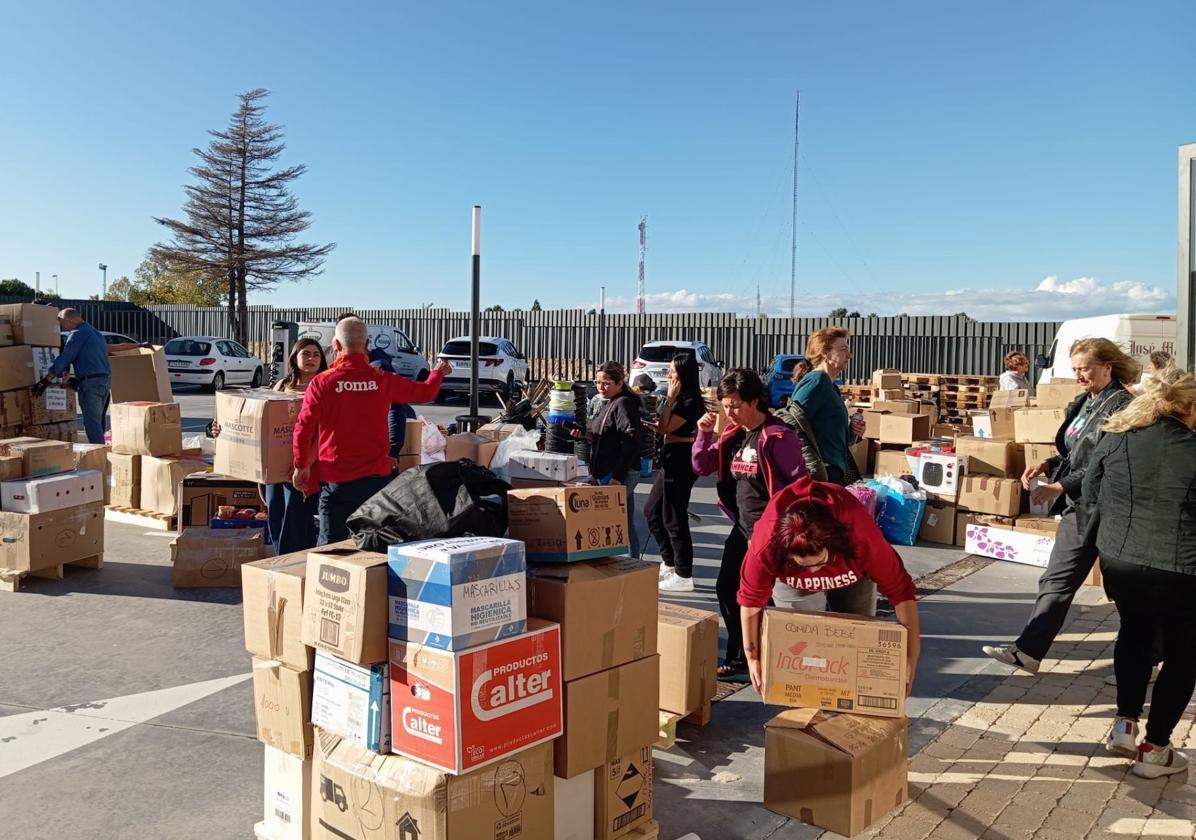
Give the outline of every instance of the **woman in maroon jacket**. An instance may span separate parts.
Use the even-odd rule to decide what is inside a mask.
[[[773,596],[778,580],[788,585],[778,590],[806,597],[825,592],[828,611],[874,616],[876,589],[893,605],[898,622],[908,628],[907,671],[907,693],[920,655],[920,627],[914,583],[899,557],[862,504],[841,486],[813,480],[807,476],[799,479],[775,496],[758,522],[743,564],[738,599],[743,637],[752,684],[759,691],[762,687],[760,640],[763,610],[773,597],[778,607],[791,608],[805,605]]]

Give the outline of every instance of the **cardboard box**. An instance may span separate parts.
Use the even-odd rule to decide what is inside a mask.
[[[102,503],[95,503],[44,513],[32,514],[0,512],[0,569],[16,571],[31,571],[44,569],[104,554],[104,512]]]
[[[181,409],[178,403],[131,402],[127,403],[113,403],[111,407],[112,443],[113,451],[118,453],[163,456],[176,455],[182,451]]]
[[[557,777],[553,779],[554,797],[554,840],[595,840],[595,779],[596,771],[590,771],[568,780]]]
[[[932,497],[927,499],[927,503],[922,524],[919,533],[919,539],[925,542],[943,545],[953,545],[955,537],[956,505],[952,502]]]
[[[966,425],[951,423],[934,423],[931,429],[933,438],[939,438],[954,439],[960,436],[970,435],[972,431],[971,424]]]
[[[27,424],[22,426],[21,430],[25,433],[43,440],[49,440],[74,443],[78,436],[77,422],[73,421],[37,425]]]
[[[313,677],[311,723],[323,730],[338,735],[377,753],[391,752],[391,697],[387,662],[362,665],[347,662],[322,651],[316,651]]]
[[[1020,480],[981,475],[970,475],[965,477],[961,487],[957,505],[962,510],[1011,517],[1016,517],[1021,511],[1023,489]]]
[[[1057,531],[1060,521],[1057,517],[1046,515],[1026,515],[1017,517],[1012,526],[1013,530],[1032,532],[1048,533],[1054,535]]]
[[[509,532],[511,537],[525,542],[528,560],[534,562],[573,561],[621,555],[629,552],[627,499],[625,486],[613,484],[604,486],[598,485],[520,489],[508,493]]]
[[[921,487],[930,497],[954,502],[958,495],[962,479],[967,471],[967,461],[955,453],[932,450],[923,450],[915,460],[912,455],[906,457],[914,462],[916,469],[915,476]]]
[[[914,469],[903,449],[879,449],[876,454],[874,468],[875,476],[890,475],[894,476],[909,475],[914,474]]]
[[[903,400],[905,395],[903,389],[886,389],[874,388],[870,391],[873,403],[879,402],[896,401]]]
[[[170,403],[174,401],[169,376],[166,358],[162,347],[132,349],[108,355],[111,371],[111,399],[113,403],[136,402]]]
[[[1019,409],[1011,407],[999,407],[981,411],[973,411],[969,413],[973,435],[980,438],[997,439],[1013,439],[1015,435],[1015,429],[1014,422],[1015,414]]]
[[[652,820],[653,814],[653,750],[651,746],[644,746],[597,769],[594,776],[595,840],[613,840],[627,836],[634,829]]]
[[[924,415],[893,414],[881,415],[879,427],[880,431],[880,441],[883,443],[911,445],[929,437],[931,422],[929,417]]]
[[[302,639],[306,645],[325,650],[353,663],[368,664],[383,661],[387,658],[387,555],[361,551],[351,546],[324,546],[309,553],[305,587]]]
[[[864,439],[879,440],[881,435],[880,426],[881,419],[885,414],[892,413],[887,411],[869,410],[865,410],[860,412],[865,421],[865,430],[863,434]]]
[[[43,425],[68,422],[73,424],[77,419],[76,392],[74,388],[64,387],[49,387],[40,395],[30,395],[27,422],[31,425]]]
[[[523,633],[527,625],[526,561],[523,542],[487,537],[464,537],[401,544],[390,546],[388,565],[388,637],[393,640],[409,642],[445,650],[459,650]]]
[[[309,716],[312,694],[312,672],[290,669],[253,657],[253,687],[258,739],[268,745],[301,759],[311,759],[314,735]]]
[[[107,504],[111,493],[110,481],[110,468],[108,457],[111,450],[107,444],[72,443],[72,447],[76,469],[98,470],[101,474],[103,484],[104,500]]]
[[[381,840],[553,840],[553,783],[550,748],[545,744],[510,755],[506,760],[457,777],[400,756],[380,756],[328,733],[320,733],[313,775],[313,831],[320,838],[367,838]]]
[[[657,629],[660,669],[660,690],[659,709],[686,716],[700,709],[715,696],[717,685],[719,618],[718,613],[665,603],[660,603]]]
[[[414,455],[418,456],[422,451],[422,435],[424,424],[422,420],[418,419],[407,419],[405,423],[404,443],[400,451],[400,455]]]
[[[303,607],[307,569],[307,551],[256,560],[241,566],[243,617],[246,650],[260,659],[278,661],[294,670],[305,671],[313,667],[312,650],[302,642]]]
[[[903,386],[902,376],[900,371],[896,369],[884,368],[874,370],[872,374],[871,382],[873,389],[897,390],[901,390]]]
[[[208,525],[212,519],[217,517],[220,507],[229,506],[239,510],[250,509],[260,512],[267,511],[259,487],[256,483],[213,473],[194,473],[183,478],[180,484],[178,509],[179,513],[179,528]]]
[[[216,418],[222,428],[216,443],[215,472],[232,477],[263,484],[282,483],[290,480],[294,470],[292,441],[295,423],[302,406],[302,395],[275,391],[271,389],[218,392],[216,402]]]
[[[24,459],[22,455],[18,454],[4,455],[0,454],[0,481],[6,481],[20,478],[24,471]]]
[[[560,488],[566,486],[566,482],[558,481],[537,480],[522,478],[510,478],[509,483],[512,489],[530,489],[535,490]]]
[[[478,433],[484,437],[496,442],[500,441],[517,432],[525,431],[524,427],[520,424],[491,422],[483,426],[478,429]]]
[[[569,681],[655,654],[657,650],[658,565],[621,557],[567,564],[535,565],[528,570],[528,615],[560,624],[563,680]]]
[[[392,740],[394,751],[453,773],[462,773],[495,762],[515,752],[557,738],[562,731],[560,628],[553,623],[531,620],[527,633],[461,651],[447,651],[394,641],[390,642],[390,674],[393,703]]]
[[[1059,452],[1054,443],[1026,443],[1022,444],[1024,452],[1025,462],[1027,466],[1040,464],[1054,457],[1058,456]]]
[[[990,395],[989,408],[1022,407],[1026,407],[1030,405],[1030,391],[1023,389],[1015,390],[1001,390],[995,391]]]
[[[10,324],[14,343],[20,345],[37,345],[56,348],[61,346],[61,335],[57,317],[58,309],[53,306],[28,303],[0,304],[0,317]]]
[[[904,718],[886,720],[853,715],[809,714],[807,710],[790,710],[765,723],[764,806],[771,811],[849,837],[861,832],[907,799],[908,721]]]
[[[13,345],[13,330],[11,321],[9,321],[7,316],[0,316],[0,347]]]
[[[966,530],[965,549],[969,554],[1014,562],[1043,568],[1047,567],[1051,551],[1054,545],[1054,535],[1042,531],[1018,530],[971,523]]]
[[[422,456],[418,454],[409,455],[406,454],[398,456],[396,465],[398,473],[402,473],[410,469],[421,466],[422,460]]]
[[[109,503],[114,506],[141,509],[141,455],[110,452],[108,458],[110,467],[109,478],[110,494]]]
[[[450,435],[446,438],[445,461],[454,461],[462,459],[467,459],[477,462],[477,453],[480,446],[494,442],[479,434],[466,432]]]
[[[956,437],[955,444],[955,453],[966,460],[968,473],[972,475],[985,475],[1006,478],[1020,477],[1024,465],[1017,446],[1011,439],[990,439],[973,436]]]
[[[140,509],[173,516],[179,512],[180,484],[186,477],[198,472],[206,472],[210,467],[205,461],[183,459],[175,457],[163,457],[141,456]]]
[[[1012,528],[1015,522],[1014,518],[1010,517],[996,516],[989,514],[979,514],[957,509],[955,536],[954,544],[959,547],[964,547],[966,543],[966,529],[968,525],[979,524],[1007,528]]]
[[[177,588],[210,587],[241,588],[241,565],[261,560],[263,552],[263,534],[261,529],[222,530],[207,528],[191,528],[178,535],[170,544],[173,573],[173,585]]]
[[[907,632],[905,627],[892,621],[822,612],[790,611],[766,609],[763,627],[764,701],[780,705],[857,713],[887,717],[904,717]]]
[[[1036,397],[1038,408],[1065,408],[1077,397],[1086,390],[1074,380],[1056,379],[1050,383],[1038,385],[1036,389]]]
[[[270,840],[308,840],[311,836],[311,823],[312,761],[302,759],[265,744],[263,799],[264,818],[260,833]]]
[[[912,414],[916,415],[921,413],[919,400],[905,400],[874,400],[872,404],[872,410],[875,412],[885,413]]]
[[[15,346],[0,348],[0,391],[8,391],[18,389],[27,389],[50,373],[50,369],[59,354],[57,347],[44,347]],[[25,421],[30,423],[30,418],[26,417]]]
[[[22,459],[22,477],[34,478],[72,471],[74,467],[74,456],[71,444],[60,441],[52,441],[31,437],[0,440],[0,449],[9,455],[20,455]]]
[[[1020,443],[1053,443],[1060,428],[1066,419],[1066,410],[1061,408],[1026,408],[1016,410],[1014,417],[1014,439]]]
[[[94,470],[75,470],[69,472],[38,478],[7,481],[0,483],[0,510],[27,513],[43,513],[95,502],[103,502],[103,474]]]
[[[564,683],[564,733],[554,744],[554,771],[557,776],[567,779],[603,765],[655,741],[659,731],[659,658],[654,655],[604,671]]]
[[[26,422],[31,413],[31,391],[25,387],[14,390],[0,391],[0,426],[6,427],[13,426],[19,426]]]
[[[569,481],[577,477],[577,456],[546,452],[539,452],[528,450],[522,450],[511,454],[508,468],[510,477],[550,481]]]

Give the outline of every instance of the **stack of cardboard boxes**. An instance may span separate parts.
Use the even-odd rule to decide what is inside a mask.
[[[55,307],[33,304],[0,304],[0,438],[27,436],[47,440],[74,441],[76,434],[76,396],[73,388],[65,385],[55,385],[36,395],[29,389],[47,374],[59,353],[61,338]]]
[[[862,472],[896,476],[913,474],[914,465],[906,456],[905,449],[928,440],[935,422],[937,410],[932,402],[906,398],[902,385],[902,373],[892,369],[879,369],[873,372],[870,405],[862,413],[865,423],[864,437],[870,443]]]

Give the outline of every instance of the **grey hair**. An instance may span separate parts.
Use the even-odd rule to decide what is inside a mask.
[[[343,319],[336,324],[335,331],[335,337],[345,350],[357,350],[364,349],[368,343],[368,331],[364,322],[356,317],[349,317]]]

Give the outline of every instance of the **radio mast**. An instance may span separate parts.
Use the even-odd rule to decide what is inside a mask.
[[[637,314],[641,315],[645,314],[646,302],[645,271],[646,227],[646,215],[640,221],[638,226],[639,234],[638,290],[637,295]]]
[[[791,261],[791,281],[789,318],[795,318],[796,267],[797,239],[798,191],[798,141],[800,90],[795,93],[795,123],[793,169],[793,201]]]

